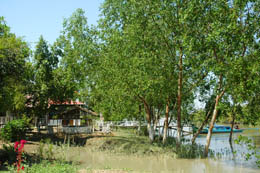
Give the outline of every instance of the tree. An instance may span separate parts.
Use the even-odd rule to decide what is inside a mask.
[[[87,23],[87,18],[86,18],[82,9],[77,9],[69,18],[64,20],[63,25],[63,30],[61,35],[56,41],[53,46],[53,51],[60,59],[59,69],[54,73],[57,73],[57,78],[62,79],[59,81],[63,83],[60,86],[66,85],[66,89],[64,88],[66,94],[70,99],[77,98],[81,100],[90,103],[90,85],[93,85],[93,81],[91,77],[94,60],[98,55],[97,54],[98,45],[96,43],[96,38],[97,36],[95,28],[90,28]],[[61,74],[58,75],[60,70]]]
[[[190,43],[190,38],[199,36],[194,34],[200,30],[198,21],[201,8],[196,8],[199,10],[192,10],[197,3],[192,1],[192,3],[175,1],[144,1],[140,2],[132,1],[125,1],[105,1],[102,8],[103,17],[100,22],[101,34],[101,39],[104,43],[103,52],[99,62],[102,66],[99,69],[100,74],[98,76],[100,81],[97,86],[101,90],[109,90],[109,97],[116,99],[110,95],[116,96],[115,92],[123,93],[143,104],[146,112],[146,119],[148,123],[148,129],[152,128],[153,125],[151,121],[153,116],[152,109],[159,109],[163,104],[166,108],[165,137],[166,138],[168,119],[168,107],[173,108],[177,102],[177,109],[178,141],[181,142],[181,130],[182,126],[181,122],[183,105],[188,102],[193,98],[193,91],[200,82],[206,76],[207,72],[203,66],[205,66],[202,61],[203,57],[196,55],[194,49],[198,52],[200,51],[193,46],[198,44],[200,49],[203,45],[194,39]],[[150,130],[150,139],[153,140],[153,130]],[[113,76],[113,79],[108,80],[108,76]],[[192,18],[196,14],[197,18]]]
[[[219,104],[223,95],[237,88],[244,90],[240,85],[233,85],[239,83],[244,83],[243,78],[246,77],[245,73],[246,69],[242,69],[238,71],[237,67],[241,67],[259,56],[255,53],[256,49],[255,45],[258,45],[259,36],[258,31],[259,33],[259,2],[244,0],[246,1],[210,1],[208,5],[208,31],[204,31],[207,38],[206,45],[208,54],[211,55],[212,66],[211,67],[211,71],[216,79],[218,85],[213,87],[216,94],[215,105],[207,137],[207,141],[205,149],[205,155],[207,156],[211,138],[213,127],[217,117]],[[233,83],[236,76],[240,76],[240,81]]]
[[[152,19],[149,15],[150,9],[142,7],[145,5],[138,2],[126,2],[123,6],[121,1],[106,1],[103,7],[104,18],[101,21],[101,38],[104,42],[103,52],[99,62],[101,65],[98,72],[99,79],[96,86],[96,91],[109,91],[107,96],[112,99],[125,98],[121,101],[133,100],[138,110],[138,105],[142,104],[144,108],[148,125],[149,137],[152,142],[154,139],[154,125],[152,121],[154,110],[159,108],[159,105],[167,102],[167,96],[163,90],[167,89],[170,90],[175,88],[170,87],[173,81],[165,81],[168,77],[164,74],[170,75],[168,71],[172,61],[163,60],[162,57],[166,58],[165,54],[163,54],[160,43],[160,38],[152,37],[159,35],[158,31],[152,23]],[[116,107],[121,107],[122,102],[118,102]],[[110,79],[109,75],[114,78]],[[160,52],[162,53],[160,58]]]
[[[25,96],[26,88],[25,86],[26,82],[26,78],[25,76],[28,69],[26,64],[26,60],[29,56],[30,51],[28,47],[26,42],[25,42],[20,38],[16,37],[15,34],[11,33],[9,28],[6,24],[3,17],[0,17],[0,92],[0,102],[1,106],[0,111],[3,112],[10,111],[15,112],[24,110],[26,100]]]
[[[36,48],[34,54],[34,60],[33,64],[34,70],[35,71],[34,76],[33,91],[31,94],[30,99],[32,100],[32,104],[35,109],[36,113],[37,114],[41,116],[42,114],[46,115],[48,110],[49,104],[50,99],[54,98],[56,94],[55,85],[54,87],[54,82],[58,82],[54,80],[54,71],[57,67],[58,62],[58,58],[50,51],[46,41],[44,40],[42,36],[41,36],[36,46]]]

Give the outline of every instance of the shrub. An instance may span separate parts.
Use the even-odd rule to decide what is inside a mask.
[[[237,139],[235,139],[235,143],[247,148],[247,152],[245,154],[243,151],[243,154],[245,158],[246,161],[247,159],[247,161],[254,158],[255,156],[257,166],[260,168],[260,151],[253,142],[252,139],[251,139],[246,136],[239,135]]]
[[[141,127],[139,131],[138,130],[138,135],[141,136],[148,136],[149,134],[149,133],[146,126],[145,127]]]
[[[78,170],[77,166],[72,163],[62,162],[58,161],[50,162],[46,160],[42,160],[40,163],[36,163],[30,166],[28,165],[24,165],[24,171],[22,172],[33,173],[76,173]],[[13,173],[17,173],[17,168],[14,166],[9,166],[8,168],[8,172]]]
[[[24,117],[21,119],[13,120],[9,122],[1,129],[0,134],[1,138],[4,140],[12,142],[16,141],[20,141],[21,139],[25,139],[26,133],[29,128],[29,123],[30,119],[25,117]]]
[[[26,168],[25,171],[25,172],[32,173],[36,173],[34,172],[41,173],[76,173],[77,171],[77,167],[75,165],[68,163],[61,162],[57,161],[55,162],[43,161],[39,164],[35,164],[30,167]]]
[[[4,144],[3,147],[3,149],[0,149],[0,163],[2,163],[2,164],[6,163],[6,164],[10,165],[16,162],[16,153],[14,149],[14,146],[12,145],[8,145]],[[1,167],[1,164],[0,165]]]
[[[40,141],[38,150],[37,151],[38,156],[42,159],[50,160],[54,160],[55,159],[54,156],[55,156],[54,151],[56,148],[53,147],[55,147],[51,142],[50,138],[46,138],[48,139],[42,140]]]

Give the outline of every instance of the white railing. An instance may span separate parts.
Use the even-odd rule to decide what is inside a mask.
[[[96,121],[96,125],[99,126],[107,126],[105,125],[124,127],[138,127],[140,122],[138,121],[105,121],[99,120],[101,121]],[[141,126],[146,126],[147,124],[146,122],[142,121],[141,122]]]

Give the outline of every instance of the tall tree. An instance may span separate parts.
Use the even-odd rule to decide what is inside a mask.
[[[90,76],[92,72],[93,65],[92,65],[95,58],[99,56],[97,55],[98,45],[96,44],[97,36],[95,28],[90,28],[87,23],[87,19],[82,9],[77,9],[69,18],[64,20],[62,33],[54,44],[53,48],[54,52],[60,59],[59,69],[64,73],[58,76],[63,78],[63,83],[67,83],[67,94],[68,96],[80,99],[83,101],[89,102],[90,98],[90,85],[93,85],[93,81]],[[72,91],[78,94],[68,94]]]
[[[211,70],[216,78],[217,84],[214,88],[216,95],[215,106],[210,124],[205,150],[205,155],[207,156],[212,134],[212,130],[217,117],[219,104],[223,95],[236,87],[240,87],[240,85],[234,85],[234,77],[241,74],[240,79],[244,77],[244,73],[246,69],[241,69],[241,71],[237,71],[237,64],[241,65],[247,62],[250,62],[257,57],[255,46],[259,44],[259,1],[249,1],[245,0],[243,1],[210,1],[208,5],[209,16],[208,17],[209,20],[208,29],[205,33],[207,37],[207,46],[209,55],[211,55],[213,64]]]
[[[106,78],[99,78],[103,81],[109,77],[107,75],[113,76],[113,80],[109,80],[107,87],[122,89],[122,93],[130,96],[143,104],[146,111],[146,119],[148,123],[148,130],[152,125],[151,120],[153,115],[151,109],[155,107],[157,110],[160,104],[168,105],[166,104],[174,105],[177,101],[177,110],[178,140],[180,143],[182,126],[181,124],[183,104],[186,99],[190,98],[189,96],[193,95],[193,91],[199,83],[205,77],[206,69],[201,67],[207,65],[202,63],[202,57],[195,54],[195,45],[203,45],[194,39],[190,42],[191,36],[198,37],[200,36],[193,33],[199,32],[200,28],[197,22],[200,18],[199,14],[202,9],[198,6],[194,11],[193,7],[197,4],[194,0],[192,3],[177,1],[123,1],[115,1],[105,1],[102,10],[103,17],[100,22],[101,34],[101,38],[104,42],[104,59],[100,58],[102,68],[98,70],[104,71]],[[165,122],[165,133],[167,130],[167,122]],[[150,139],[153,140],[151,129]],[[193,18],[194,14],[199,17]],[[106,83],[99,82],[104,86]],[[197,53],[200,50],[196,49]]]
[[[47,43],[42,36],[41,36],[36,46],[36,48],[34,54],[34,63],[33,61],[35,73],[34,74],[34,82],[33,87],[34,89],[30,99],[32,100],[32,103],[38,115],[46,115],[48,108],[50,99],[52,99],[56,93],[55,94],[54,80],[54,76],[53,72],[57,67],[58,62],[58,58],[51,52]]]
[[[20,38],[16,37],[15,34],[11,33],[9,28],[6,23],[3,17],[0,17],[0,106],[1,104],[0,111],[3,112],[10,111],[14,112],[23,110],[25,106],[25,100],[26,102],[25,96],[26,90],[25,84],[26,80],[25,75],[28,68],[27,68],[26,64],[26,60],[29,56],[30,51],[26,42],[25,42]]]
[[[172,69],[168,68],[173,61],[162,60],[162,57],[167,58],[163,52],[159,37],[152,37],[159,35],[158,30],[155,25],[152,25],[153,20],[149,13],[151,12],[150,9],[140,2],[132,2],[114,1],[106,1],[103,6],[103,13],[104,17],[101,21],[101,26],[102,40],[104,40],[104,52],[101,60],[100,61],[102,68],[101,68],[99,77],[100,81],[97,86],[97,89],[104,91],[103,88],[110,91],[109,96],[117,96],[116,92],[128,96],[128,99],[135,100],[137,106],[142,103],[144,108],[148,125],[149,137],[152,142],[154,138],[153,112],[154,108],[158,109],[158,104],[166,103],[167,99],[165,92],[162,90],[170,90],[175,89],[169,85],[173,83],[170,80],[166,81]],[[109,80],[105,80],[110,76],[114,77]],[[116,99],[116,97],[112,97],[111,98]]]

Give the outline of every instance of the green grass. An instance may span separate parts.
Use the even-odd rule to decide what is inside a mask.
[[[69,163],[61,162],[52,162],[45,160],[44,160],[39,163],[33,164],[32,166],[24,165],[24,171],[20,171],[20,172],[33,173],[76,173],[78,169],[77,168],[75,165]],[[8,167],[8,171],[4,171],[3,173],[16,173],[17,171],[16,167]]]
[[[99,151],[113,153],[118,154],[122,154],[145,155],[165,155],[177,158],[199,158],[203,157],[203,146],[198,145],[184,144],[177,149],[176,142],[174,138],[168,138],[167,143],[163,145],[159,138],[156,138],[153,143],[150,142],[147,136],[139,136],[134,133],[133,130],[125,129],[126,130],[122,130],[117,131],[114,136],[103,137],[100,139],[95,139],[95,138],[87,140],[87,147],[94,151]]]
[[[86,142],[85,146],[80,145],[75,147],[71,147],[68,144],[54,143],[56,141],[49,140],[45,140],[38,142],[38,148],[36,153],[28,153],[24,156],[25,162],[23,165],[25,168],[25,172],[54,173],[65,172],[77,172],[79,167],[88,172],[95,171],[97,170],[90,168],[84,169],[79,165],[80,161],[76,161],[77,159],[68,156],[69,151],[78,151],[77,149],[85,148],[94,152],[110,153],[112,154],[126,156],[132,155],[137,156],[154,156],[180,158],[199,158],[203,157],[204,147],[199,145],[193,145],[183,142],[188,144],[183,144],[177,148],[175,138],[168,138],[166,144],[162,144],[162,140],[157,137],[152,144],[147,136],[141,136],[137,135],[133,129],[119,129],[119,130],[110,135],[98,134],[93,134],[89,136],[83,138]],[[13,152],[12,147],[2,150],[2,156],[11,156]],[[8,166],[4,166],[7,172],[16,172],[15,168],[11,166],[13,162],[9,162]],[[133,172],[130,170],[115,170],[105,169],[105,172],[117,171],[120,172]],[[15,161],[15,154],[13,159]],[[1,157],[1,151],[0,154]]]
[[[22,160],[22,166],[24,166],[24,171],[19,171],[21,172],[36,173],[64,173],[62,172],[69,173],[76,173],[78,169],[78,165],[75,164],[75,162],[70,161],[66,159],[65,154],[70,148],[68,145],[53,145],[50,140],[45,140],[38,143],[38,149],[36,153],[23,153]],[[13,173],[17,172],[17,169],[15,165],[17,155],[15,151],[14,150],[13,144],[3,145],[3,149],[0,149],[0,170],[2,170],[7,173],[8,172]]]

